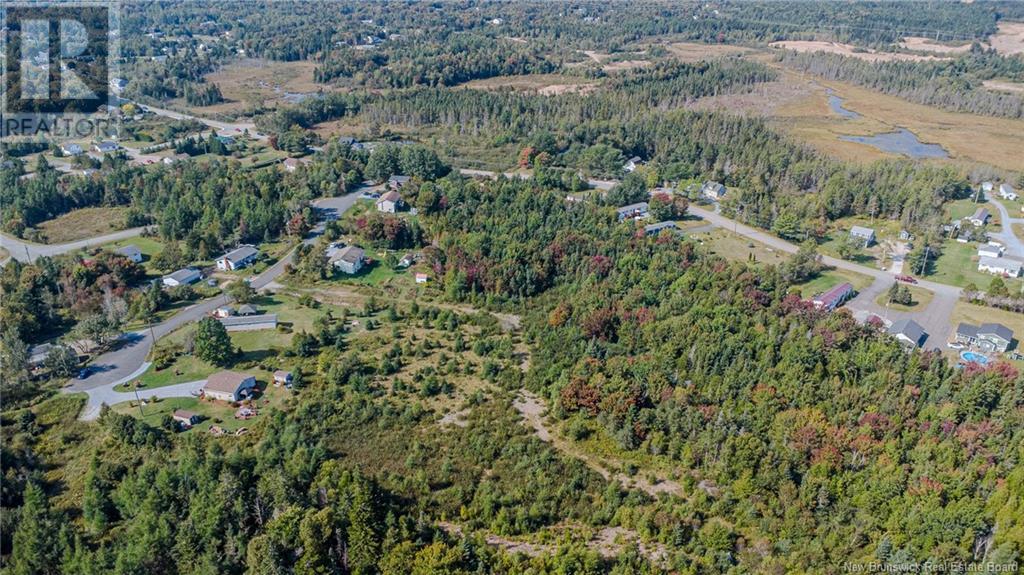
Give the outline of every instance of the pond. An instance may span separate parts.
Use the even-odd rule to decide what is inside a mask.
[[[858,119],[862,116],[858,113],[843,107],[844,99],[834,94],[833,89],[827,89],[829,107],[836,113],[845,119]]]
[[[915,134],[904,128],[900,128],[898,131],[868,136],[840,136],[840,140],[866,144],[885,152],[902,154],[914,158],[949,158],[948,153],[941,145],[922,143]]]

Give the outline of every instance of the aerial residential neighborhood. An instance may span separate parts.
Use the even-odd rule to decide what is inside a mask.
[[[1018,573],[1024,551],[1024,2],[1013,0],[466,1],[37,1],[0,3],[6,69],[0,114],[0,574],[321,575],[685,575],[929,573]]]

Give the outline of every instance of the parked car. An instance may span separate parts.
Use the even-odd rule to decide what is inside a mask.
[[[895,280],[902,282],[912,284],[918,284],[917,279],[911,276],[905,275],[897,275]]]

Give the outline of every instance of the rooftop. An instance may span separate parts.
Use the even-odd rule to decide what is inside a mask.
[[[248,245],[243,245],[222,256],[220,259],[226,259],[234,263],[258,255],[259,251],[254,246]]]
[[[253,376],[243,373],[228,371],[222,371],[210,375],[207,380],[204,389],[221,392],[234,393],[242,383]]]

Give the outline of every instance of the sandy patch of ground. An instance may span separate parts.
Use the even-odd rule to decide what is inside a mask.
[[[580,460],[607,480],[618,481],[624,488],[642,491],[653,497],[663,493],[679,496],[683,496],[683,489],[681,485],[666,478],[659,477],[655,484],[641,476],[630,477],[623,473],[610,471],[605,463],[581,452],[567,441],[551,433],[544,421],[545,406],[543,400],[528,390],[521,390],[512,405],[521,415],[524,423],[533,430],[538,439],[551,444],[555,448],[569,456]]]
[[[903,42],[899,44],[902,48],[918,51],[948,54],[956,54],[968,52],[971,47],[971,43],[964,44],[955,46],[938,43],[930,39],[921,37],[905,37]]]
[[[530,75],[506,76],[499,76],[490,78],[475,80],[461,84],[460,87],[473,89],[488,90],[507,88],[526,91],[533,91],[543,95],[556,95],[574,93],[584,94],[592,92],[598,87],[598,82],[588,81],[565,75],[555,74],[528,74]]]
[[[815,52],[819,51],[838,54],[845,56],[858,58],[870,62],[905,61],[917,61],[946,60],[950,58],[943,58],[929,55],[927,56],[876,51],[863,49],[857,49],[852,45],[840,43],[823,41],[807,41],[792,40],[788,41],[779,41],[771,43],[771,47],[793,50],[799,52]]]
[[[602,70],[607,73],[621,72],[638,68],[644,68],[652,65],[652,62],[645,60],[624,60],[622,61],[612,62],[602,66]]]
[[[624,551],[627,546],[636,544],[641,554],[657,563],[663,563],[667,558],[667,551],[664,545],[659,543],[648,544],[640,541],[639,535],[635,530],[622,527],[604,527],[586,542],[587,549],[598,552],[602,557],[609,559],[616,557]],[[483,536],[488,545],[499,548],[510,554],[521,553],[530,557],[553,555],[558,551],[559,545],[551,543],[543,543],[523,541],[488,533]],[[451,536],[461,537],[464,531],[460,525],[447,521],[438,521],[438,526]],[[560,530],[559,525],[551,530]],[[562,525],[561,530],[567,529]]]
[[[1005,55],[1024,54],[1024,22],[1001,22],[998,26],[998,30],[996,34],[990,37],[989,44],[999,53]]]
[[[684,42],[674,42],[665,46],[668,51],[678,60],[689,63],[718,57],[748,54],[751,50],[745,47],[723,44],[708,44]]]
[[[1020,93],[1024,93],[1024,83],[994,80],[987,80],[983,82],[984,87],[993,90]]]

